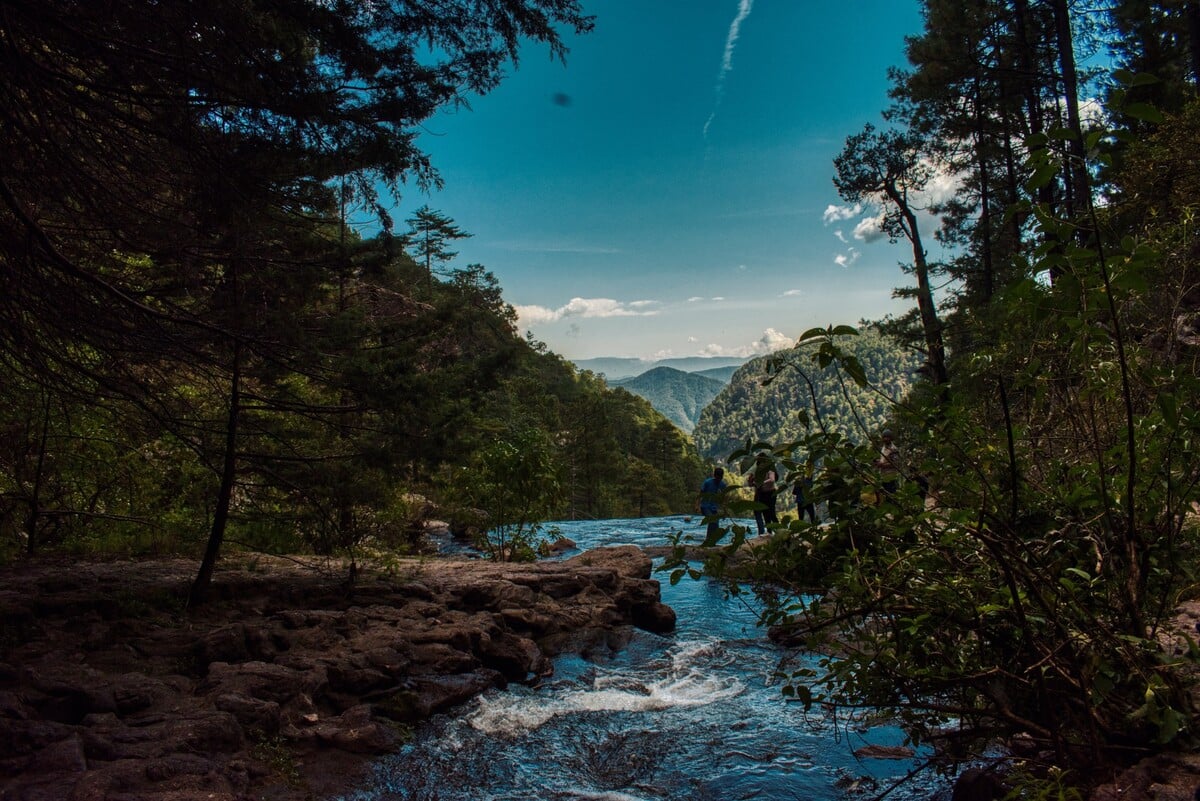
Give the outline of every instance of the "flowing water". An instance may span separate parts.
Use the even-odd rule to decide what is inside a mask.
[[[343,801],[583,801],[798,799],[809,801],[876,796],[914,768],[915,760],[857,759],[852,752],[867,744],[899,745],[902,733],[890,726],[851,729],[817,711],[786,704],[771,676],[787,652],[766,640],[744,598],[728,598],[717,583],[685,579],[674,587],[659,573],[664,601],[678,612],[678,629],[666,637],[639,631],[622,651],[586,659],[572,654],[556,658],[554,675],[537,688],[516,686],[486,694],[448,716],[438,716],[418,728],[412,742],[379,762],[371,785],[345,796]],[[698,529],[697,521],[675,518],[563,522],[555,526],[583,550],[611,544],[664,545],[672,531]],[[927,776],[893,791],[891,799],[929,799],[945,789]]]

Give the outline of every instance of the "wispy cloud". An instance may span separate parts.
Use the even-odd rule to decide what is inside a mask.
[[[709,130],[715,118],[724,95],[724,88],[727,74],[732,70],[734,52],[739,37],[741,24],[746,20],[752,11],[754,0],[739,0],[737,13],[729,29],[719,71],[714,90],[715,98],[713,109],[703,128],[703,137],[707,140]]]
[[[781,297],[796,297],[802,295],[804,292],[800,289],[790,289],[781,293]]]
[[[851,206],[841,206],[832,204],[828,205],[823,214],[823,220],[826,225],[835,222],[849,220],[861,214],[863,210],[862,203],[857,203]]]
[[[640,300],[627,303],[607,298],[577,298],[572,299],[566,304],[555,309],[534,305],[519,305],[513,306],[523,327],[553,322],[569,318],[600,318],[646,316],[657,315],[659,302],[650,300]]]
[[[856,262],[860,256],[860,252],[851,246],[847,252],[836,256],[834,260],[837,265],[844,268],[848,267]]]
[[[747,345],[732,347],[710,344],[701,349],[699,355],[706,356],[721,356],[750,357],[769,354],[790,347],[793,343],[793,339],[773,328],[767,328],[759,339]]]
[[[692,303],[702,301],[706,298],[699,296],[692,296],[687,299],[687,303]]]

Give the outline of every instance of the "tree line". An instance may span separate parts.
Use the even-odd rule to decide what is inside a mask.
[[[384,209],[405,184],[436,187],[440,177],[414,141],[423,120],[493,88],[527,40],[563,57],[562,30],[588,31],[593,23],[575,1],[539,0],[424,5],[343,2],[164,4],[50,2],[8,4],[0,15],[0,146],[6,154],[0,180],[0,550],[70,548],[145,552],[182,547],[201,556],[191,602],[201,602],[224,542],[351,554],[365,542],[401,542],[432,501],[448,516],[487,499],[469,472],[484,441],[544,439],[556,491],[544,501],[552,514],[593,516],[677,509],[699,463],[687,444],[643,404],[603,386],[520,336],[493,277],[480,265],[452,269],[452,243],[468,234],[433,209],[420,209],[401,232]],[[364,240],[354,230],[366,215],[382,233]],[[475,512],[482,527],[506,522]]]

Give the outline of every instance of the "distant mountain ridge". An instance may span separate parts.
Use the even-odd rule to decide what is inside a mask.
[[[704,408],[726,386],[724,381],[696,373],[687,372],[666,366],[659,366],[634,377],[607,381],[609,386],[622,388],[647,400],[657,411],[684,431],[690,433]],[[719,369],[737,369],[732,367]]]
[[[748,361],[748,357],[718,357],[679,357],[653,361],[638,358],[618,357],[601,357],[588,359],[572,360],[578,369],[604,375],[609,382],[638,376],[659,367],[668,367],[686,373],[692,373],[732,367],[739,367]]]

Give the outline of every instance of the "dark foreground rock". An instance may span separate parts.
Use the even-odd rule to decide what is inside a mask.
[[[549,657],[561,652],[611,651],[627,644],[633,626],[664,633],[674,628],[674,613],[660,602],[658,581],[650,580],[651,560],[634,547],[595,550],[564,562],[519,565],[440,560],[402,561],[387,575],[361,575],[351,590],[342,571],[318,572],[311,565],[275,560],[224,564],[217,572],[211,603],[198,611],[182,609],[196,563],[170,560],[93,564],[20,563],[0,573],[0,801],[167,801],[319,798],[348,788],[372,756],[390,752],[406,737],[412,724],[508,682],[535,682],[550,671]]]

